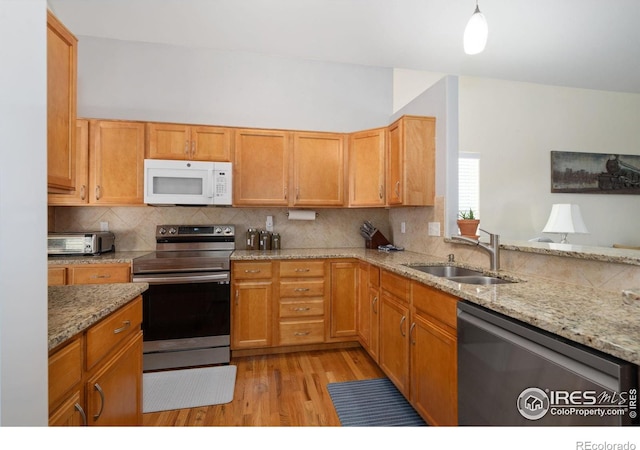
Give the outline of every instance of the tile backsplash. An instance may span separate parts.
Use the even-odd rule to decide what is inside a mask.
[[[185,207],[154,207],[150,206],[128,207],[74,207],[54,207],[49,218],[49,231],[61,232],[70,231],[99,231],[101,222],[107,222],[109,229],[116,236],[116,249],[123,251],[155,251],[155,225],[170,224],[191,225],[214,224],[232,224],[236,226],[236,248],[245,249],[245,233],[248,227],[264,229],[267,216],[273,216],[274,232],[281,234],[282,248],[327,248],[364,247],[364,240],[359,233],[360,226],[365,219],[371,221],[385,236],[389,237],[389,210],[374,208],[362,209],[316,209],[316,220],[308,221],[288,220],[287,208]]]

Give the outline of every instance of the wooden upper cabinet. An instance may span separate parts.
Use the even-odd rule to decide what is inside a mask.
[[[187,160],[204,161],[231,162],[232,130],[228,128],[208,126],[201,126],[165,123],[147,123],[147,130],[146,157],[152,159]]]
[[[386,129],[382,128],[350,134],[349,141],[348,175],[349,181],[349,207],[377,207],[385,205],[385,189],[384,185],[385,175],[385,153]]]
[[[88,202],[88,163],[89,141],[89,121],[85,119],[76,119],[76,140],[75,165],[76,169],[75,186],[75,190],[63,193],[52,193],[48,194],[48,205],[86,205]]]
[[[288,206],[289,200],[289,165],[290,133],[285,131],[242,129],[235,132],[233,179],[233,204],[240,206]]]
[[[290,204],[294,206],[344,206],[345,164],[344,135],[335,133],[308,133],[298,132],[293,134],[293,178],[292,182],[294,189]]]
[[[89,159],[90,203],[114,205],[143,205],[143,175],[145,132],[144,123],[140,122],[93,120],[90,123],[90,152]]]
[[[435,199],[435,118],[431,117],[411,116],[403,116],[388,127],[388,143],[386,171],[386,198],[388,206],[433,206]]]
[[[76,181],[76,149],[75,145],[77,78],[77,39],[55,16],[48,11],[47,16],[47,150],[48,192],[61,192],[74,190]]]

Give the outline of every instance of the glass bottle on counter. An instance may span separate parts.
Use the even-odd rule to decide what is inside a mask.
[[[271,237],[271,248],[274,250],[279,250],[281,247],[281,237],[279,233],[273,233]]]
[[[255,228],[250,228],[247,230],[246,237],[246,250],[258,250],[259,248],[259,237],[258,230]]]

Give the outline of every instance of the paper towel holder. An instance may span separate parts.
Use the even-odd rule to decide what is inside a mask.
[[[318,212],[315,212],[315,216],[316,218],[320,215],[319,214]],[[289,215],[289,211],[288,211],[285,213],[288,218]]]

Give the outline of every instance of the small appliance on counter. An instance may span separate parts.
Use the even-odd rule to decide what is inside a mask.
[[[115,250],[115,235],[111,232],[64,232],[60,233],[48,233],[48,255],[97,255]]]

